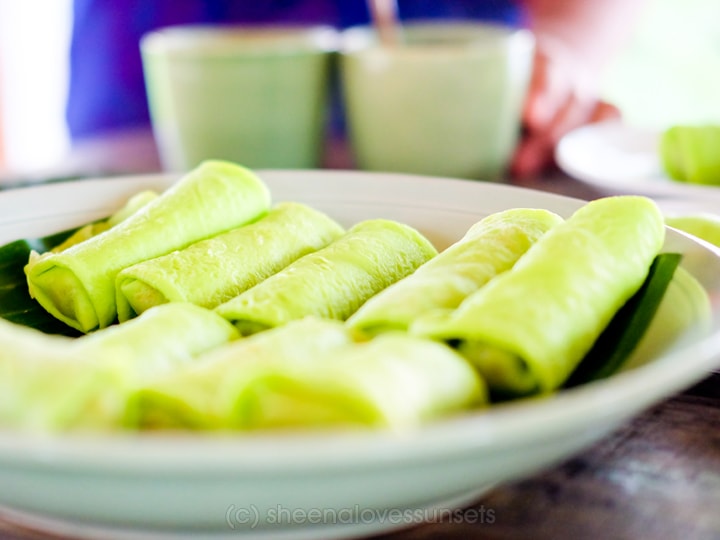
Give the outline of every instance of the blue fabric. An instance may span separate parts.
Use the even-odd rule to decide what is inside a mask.
[[[370,23],[366,0],[74,0],[74,20],[70,56],[70,80],[66,117],[71,138],[78,139],[118,129],[147,126],[149,118],[139,46],[140,37],[147,32],[165,26],[194,23],[236,23],[257,24],[280,22],[328,24],[340,28]],[[522,25],[522,12],[517,1],[509,0],[398,0],[400,19],[479,19],[517,26]]]

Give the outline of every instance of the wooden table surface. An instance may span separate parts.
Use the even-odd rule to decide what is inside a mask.
[[[582,453],[554,467],[526,479],[497,487],[454,516],[452,522],[429,523],[377,538],[384,540],[476,539],[493,540],[621,539],[634,540],[703,540],[720,539],[720,373],[709,374],[703,382],[655,406]],[[602,195],[559,173],[524,184],[529,187],[589,199]],[[15,528],[11,525],[0,523],[0,540],[40,540],[50,537]],[[147,166],[154,166],[151,153]],[[343,164],[342,158],[328,165]]]

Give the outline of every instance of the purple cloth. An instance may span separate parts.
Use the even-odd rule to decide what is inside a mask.
[[[139,46],[141,35],[164,26],[195,23],[300,23],[327,24],[340,28],[369,23],[367,4],[362,0],[75,0],[70,57],[70,80],[66,117],[71,137],[77,139],[119,129],[148,126],[149,116]],[[443,18],[487,20],[515,26],[522,24],[522,10],[513,0],[397,0],[401,19],[439,19]]]

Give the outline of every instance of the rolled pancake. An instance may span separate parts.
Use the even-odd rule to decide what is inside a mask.
[[[108,328],[78,339],[46,335],[41,332],[0,320],[0,340],[3,344],[0,354],[0,426],[42,432],[118,428],[129,394],[137,387],[151,379],[184,366],[202,353],[220,346],[237,337],[237,332],[229,323],[211,311],[193,305],[176,303],[153,309],[129,323]]]
[[[158,429],[179,428],[208,430],[239,427],[233,412],[237,398],[260,370],[265,370],[268,363],[273,363],[279,360],[304,363],[326,352],[337,349],[351,342],[349,332],[340,322],[306,318],[275,329],[233,342],[201,356],[196,363],[152,382],[139,390],[128,400],[124,424],[129,427]]]
[[[469,295],[497,275],[510,269],[526,250],[551,228],[563,221],[561,217],[547,210],[533,209],[512,209],[489,215],[471,227],[463,238],[418,268],[415,272],[390,286],[366,302],[347,322],[350,327],[372,335],[393,330],[407,330],[413,321],[424,314],[436,309],[454,309]]]
[[[128,408],[128,424],[142,428],[255,429],[286,427],[358,426],[386,427],[399,429],[412,427],[432,418],[485,403],[485,386],[471,365],[448,347],[431,341],[398,334],[388,334],[366,343],[353,343],[346,328],[338,322],[308,318],[243,339],[205,355],[194,365],[137,391]]]
[[[373,295],[412,272],[438,253],[431,243],[418,231],[406,225],[388,220],[376,219],[362,222],[352,227],[346,234],[323,249],[305,256],[259,284],[216,308],[217,312],[235,324],[244,336],[311,315],[328,319],[345,320]]]
[[[513,269],[499,276],[471,295],[455,310],[429,314],[417,320],[411,327],[411,333],[450,342],[472,361],[497,395],[516,396],[555,390],[561,385],[590,348],[617,311],[638,289],[646,277],[652,261],[663,245],[664,237],[663,216],[652,200],[638,196],[620,196],[600,199],[588,203],[541,238],[516,264]]]
[[[247,429],[328,427],[333,426],[360,426],[402,430],[416,427],[430,420],[485,404],[486,390],[483,382],[469,362],[451,349],[439,343],[401,333],[389,333],[364,343],[355,343],[307,362],[281,361],[256,377],[237,398],[233,414],[237,423]]]
[[[344,231],[340,225],[326,215],[307,206],[296,203],[280,203],[266,216],[256,222],[193,244],[184,249],[131,266],[121,271],[116,278],[118,318],[122,322],[158,304],[182,301],[213,308],[245,291],[288,265],[302,256],[322,248],[342,235]]]
[[[210,161],[202,164],[182,178],[159,197],[128,218],[106,231],[59,253],[34,254],[25,268],[30,294],[51,314],[72,327],[84,332],[108,326],[116,319],[115,279],[119,271],[136,263],[180,249],[200,240],[219,234],[259,218],[267,212],[270,202],[269,190],[260,179],[247,169],[227,162]]]

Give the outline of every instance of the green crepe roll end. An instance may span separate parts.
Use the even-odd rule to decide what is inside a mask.
[[[241,336],[249,336],[272,328],[276,326],[273,321],[264,322],[256,320],[242,319],[232,321]]]
[[[116,296],[118,319],[121,323],[127,321],[143,313],[154,306],[165,304],[171,301],[166,294],[154,287],[150,286],[142,281],[131,277],[125,278],[121,271],[117,279],[117,286],[118,292]],[[174,298],[173,301],[184,301],[184,298]]]
[[[55,264],[47,264],[45,256],[32,253],[29,262],[25,268],[29,293],[49,313],[69,326],[82,332],[87,333],[98,328],[100,319],[108,315],[99,315],[82,282],[71,269]]]
[[[169,302],[168,298],[161,292],[157,289],[149,286],[141,281],[130,279],[119,284],[123,296],[117,295],[119,321],[123,322],[143,313],[152,307]]]
[[[525,360],[514,353],[500,349],[484,343],[467,340],[461,340],[457,345],[457,350],[477,368],[491,389],[495,400],[501,400],[506,396],[515,398],[535,394],[540,390],[537,379]]]
[[[454,309],[437,309],[418,318],[410,327],[411,334],[445,342],[470,362],[486,382],[493,400],[501,400],[526,396],[539,393],[542,385],[537,375],[524,358],[515,352],[499,343],[477,340],[470,337],[459,337],[453,318]]]
[[[59,253],[102,233],[123,221],[152,201],[160,197],[156,191],[146,190],[133,195],[121,209],[107,219],[81,227],[63,242],[52,249],[51,253]],[[29,283],[30,295],[39,294],[48,297],[45,304],[46,309],[57,318],[74,328],[86,332],[98,326],[99,322],[86,315],[78,318],[78,313],[89,307],[80,305],[74,306],[71,298],[61,290],[57,291],[55,285],[43,288],[43,292],[39,292],[33,284]],[[76,281],[77,277],[62,275],[67,272],[59,272],[54,276],[60,279]],[[90,301],[86,297],[77,299],[78,304],[86,303]],[[45,277],[47,283],[53,282],[53,274]],[[77,289],[73,287],[66,290],[73,291]],[[60,299],[54,295],[65,297]],[[121,321],[126,319],[120,318]]]

